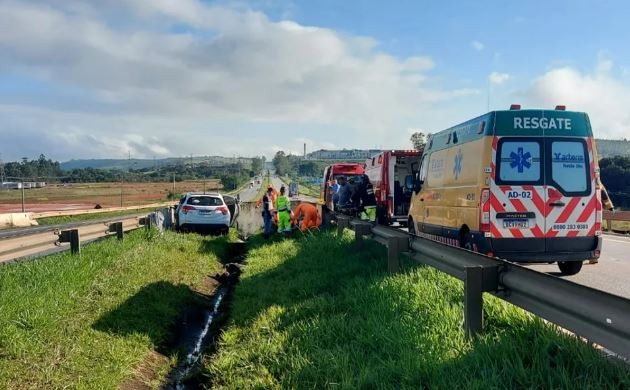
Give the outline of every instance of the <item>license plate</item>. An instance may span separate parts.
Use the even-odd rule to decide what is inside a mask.
[[[503,220],[503,227],[506,228],[516,228],[521,229],[528,228],[529,226],[529,221],[526,219],[511,219],[507,220]]]
[[[212,213],[212,210],[200,210],[199,213],[202,214],[208,214]]]

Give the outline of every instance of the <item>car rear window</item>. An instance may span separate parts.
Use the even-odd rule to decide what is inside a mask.
[[[223,202],[221,198],[209,196],[192,196],[188,198],[187,204],[197,206],[219,206],[223,205]]]
[[[555,141],[551,141],[551,171],[553,181],[566,193],[582,193],[588,190],[588,170],[587,157],[584,143],[580,140],[568,141],[561,140]]]

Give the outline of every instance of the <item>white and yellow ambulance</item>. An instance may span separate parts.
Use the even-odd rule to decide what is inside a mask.
[[[419,171],[414,181],[405,185],[414,189],[409,214],[409,228],[411,233],[512,261],[527,262],[557,262],[563,274],[574,274],[580,271],[583,261],[600,257],[602,207],[597,154],[588,115],[582,112],[568,112],[562,105],[553,110],[521,110],[519,105],[512,105],[510,110],[494,111],[432,135],[427,142]]]

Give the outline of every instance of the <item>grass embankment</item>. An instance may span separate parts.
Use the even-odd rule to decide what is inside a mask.
[[[197,292],[209,293],[213,286],[206,276],[220,270],[220,260],[217,254],[225,238],[206,238],[196,235],[182,235],[166,232],[163,237],[149,238],[146,231],[136,231],[126,236],[123,243],[110,239],[83,247],[81,256],[58,254],[34,261],[0,266],[0,388],[17,389],[45,389],[60,388],[113,389],[134,378],[153,387],[157,386],[178,358],[178,352],[169,346],[173,326],[182,310],[192,304],[200,304]]]
[[[287,176],[285,179],[288,185],[293,182],[297,182],[299,186],[299,194],[315,198],[320,198],[320,186],[310,184],[303,181],[298,178],[291,178]]]
[[[222,335],[216,355],[207,357],[205,366],[213,385],[218,388],[414,388],[462,389],[535,388],[626,388],[630,385],[630,373],[626,367],[605,358],[585,344],[517,308],[490,296],[485,298],[486,332],[474,341],[467,341],[462,330],[463,314],[463,283],[432,268],[407,265],[405,274],[387,275],[384,248],[370,241],[363,251],[354,251],[350,233],[340,239],[324,231],[314,237],[255,245],[249,250],[248,261],[235,292],[229,325]]]
[[[148,214],[156,210],[154,207],[152,208],[148,208],[133,210],[120,211],[97,213],[80,214],[69,216],[57,216],[36,219],[39,225],[52,225],[86,221],[112,218],[124,216],[127,216],[144,213]]]
[[[624,221],[611,221],[611,228],[608,227],[608,225],[607,220],[603,219],[602,224],[603,230],[607,231],[614,230],[612,231],[623,232],[630,232],[630,222]]]

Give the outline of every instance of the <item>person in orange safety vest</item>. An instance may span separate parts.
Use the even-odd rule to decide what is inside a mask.
[[[304,232],[310,229],[318,227],[321,225],[321,218],[318,212],[317,207],[309,203],[300,203],[293,211],[292,223],[297,226],[300,216],[302,216],[302,222],[300,226],[300,231]]]

